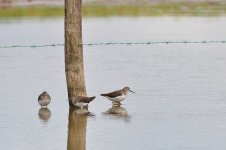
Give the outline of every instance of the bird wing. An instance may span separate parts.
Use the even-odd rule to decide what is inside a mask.
[[[85,97],[79,96],[77,100],[77,102],[89,103],[90,102],[97,97],[93,96],[95,97]]]
[[[51,96],[50,98],[49,94],[47,94],[47,98],[51,100]]]
[[[42,95],[39,95],[38,100],[41,100],[42,99]]]
[[[113,98],[121,95],[122,94],[118,91],[120,90],[116,91],[104,94],[101,94],[101,96],[107,96],[111,98]]]

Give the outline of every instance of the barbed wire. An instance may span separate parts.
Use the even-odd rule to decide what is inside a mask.
[[[205,41],[158,41],[140,42],[114,42],[96,43],[85,43],[81,45],[86,46],[106,46],[123,45],[131,46],[134,45],[145,45],[162,44],[226,44],[226,40],[221,40],[209,41],[203,40]],[[52,47],[57,47],[64,46],[64,44],[52,44],[38,45],[34,44],[32,45],[16,45],[0,46],[0,48],[35,48]]]

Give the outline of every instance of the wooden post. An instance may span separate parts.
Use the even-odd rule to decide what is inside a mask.
[[[82,17],[81,12],[82,0],[65,0],[65,70],[67,83],[68,95],[69,100],[71,98],[75,99],[79,96],[86,96],[86,91],[84,74],[83,57],[82,35]],[[73,104],[69,101],[70,107]]]

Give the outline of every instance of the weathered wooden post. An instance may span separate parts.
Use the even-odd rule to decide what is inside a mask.
[[[67,83],[68,95],[69,100],[71,98],[75,99],[79,96],[86,96],[86,91],[84,73],[83,56],[82,35],[82,16],[81,12],[82,0],[65,0],[65,70]],[[72,105],[71,101],[70,100],[69,103],[71,107]]]

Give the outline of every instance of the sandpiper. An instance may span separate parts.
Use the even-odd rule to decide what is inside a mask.
[[[42,107],[47,107],[47,106],[50,102],[51,101],[51,97],[49,95],[45,90],[43,93],[39,95],[38,100],[39,105]]]
[[[69,99],[72,103],[74,106],[82,108],[88,106],[88,104],[96,98],[95,96],[91,97],[80,96],[76,99]]]
[[[101,94],[101,96],[103,96],[110,100],[111,102],[112,100],[113,105],[116,104],[120,105],[120,102],[127,98],[128,92],[136,93],[129,89],[131,88],[128,87],[124,87],[123,89],[119,90],[104,94]]]

